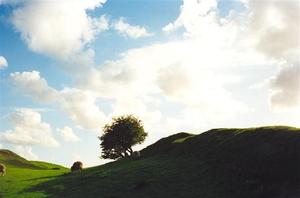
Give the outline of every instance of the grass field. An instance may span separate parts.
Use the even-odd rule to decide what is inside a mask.
[[[186,198],[190,197],[217,198],[300,198],[300,129],[288,127],[264,127],[262,128],[236,129],[216,129],[197,135],[181,133],[165,138],[146,148],[141,152],[141,159],[136,160],[130,159],[121,160],[103,165],[86,169],[80,174],[67,174],[68,170],[62,167],[58,170],[53,170],[56,165],[38,162],[27,162],[36,167],[28,168],[28,164],[21,168],[14,160],[8,167],[8,174],[4,177],[0,177],[0,194],[4,197],[99,197],[104,198],[179,197]],[[0,163],[6,162],[0,157]]]
[[[59,175],[65,174],[69,170],[61,166],[44,162],[33,161],[29,161],[23,158],[8,150],[0,150],[0,163],[5,164],[7,168],[7,172],[5,176],[0,178],[0,197],[17,197],[15,198],[24,197],[46,197],[46,193],[35,191],[37,192],[30,192],[26,190],[31,188],[41,183],[46,182],[57,177]]]

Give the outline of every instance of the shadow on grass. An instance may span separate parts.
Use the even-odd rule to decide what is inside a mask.
[[[141,152],[145,159],[135,160],[124,160],[85,170],[80,174],[65,174],[40,184],[28,190],[30,192],[38,191],[43,192],[49,197],[90,197],[113,198],[167,197],[186,198],[198,197],[213,198],[300,198],[300,131],[281,130],[275,130],[271,128],[261,128],[259,129],[234,129],[230,130],[220,129],[210,131],[187,139],[179,143],[174,143],[175,140],[192,136],[189,134],[183,133],[163,139],[145,149]]]
[[[163,171],[157,171],[158,166],[162,166],[157,160],[150,158],[152,159],[130,160],[121,160],[116,162],[112,162],[101,166],[85,169],[80,173],[73,174],[69,173],[58,176],[48,181],[43,182],[31,188],[26,190],[26,192],[43,192],[48,197],[63,197],[65,198],[70,197],[74,198],[79,197],[90,197],[113,198],[129,197],[133,198],[148,197],[145,195],[151,195],[150,190],[157,189],[153,184],[151,179],[150,179],[155,171],[160,173]]]
[[[58,176],[46,176],[44,177],[40,177],[28,179],[21,180],[24,181],[32,181],[44,179],[54,178]]]
[[[48,197],[63,197],[65,198],[70,197],[74,198],[79,197],[90,197],[113,198],[128,197],[128,194],[139,193],[150,185],[146,182],[148,181],[140,180],[134,183],[131,182],[127,183],[126,182],[116,178],[104,180],[107,177],[102,177],[98,175],[90,175],[83,173],[80,174],[67,174],[59,176],[52,180],[41,183],[34,187],[25,191],[28,192],[42,192]],[[119,182],[124,183],[120,189]]]
[[[77,179],[74,175],[67,174],[63,174],[65,175],[46,177],[36,178],[37,180],[39,179],[48,178],[52,178],[52,179],[45,182],[43,182],[31,188],[26,190],[26,192],[36,192],[41,191],[39,192],[44,192],[47,197],[79,197],[79,196],[75,190],[74,192],[74,187],[78,188],[79,186],[78,182],[80,181],[80,178]],[[29,180],[33,180],[35,179],[31,179]],[[81,176],[76,176],[79,177]]]
[[[127,197],[134,192],[141,193],[141,189],[146,190],[148,185],[140,176],[144,173],[139,172],[139,177],[132,172],[135,172],[135,167],[139,166],[144,163],[143,160],[138,161],[126,160],[121,160],[123,161],[114,162],[103,165],[99,167],[96,167],[84,169],[81,173],[67,173],[63,175],[57,176],[52,179],[48,181],[43,182],[31,188],[26,190],[26,192],[42,192],[48,197],[63,197],[65,198],[70,197],[74,198],[79,197],[90,197],[113,198]]]

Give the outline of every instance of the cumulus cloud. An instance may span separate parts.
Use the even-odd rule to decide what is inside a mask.
[[[4,58],[6,57],[0,56],[0,70],[6,68],[8,65],[7,60]]]
[[[14,128],[9,130],[2,132],[0,136],[0,141],[16,145],[27,146],[35,145],[39,145],[47,147],[56,147],[60,145],[53,136],[51,126],[47,123],[43,122],[40,113],[32,109],[18,109],[10,115],[10,120]]]
[[[64,141],[69,142],[76,142],[80,140],[78,136],[76,136],[73,130],[73,129],[68,126],[66,126],[61,129],[58,128],[57,131],[61,133],[60,134],[64,140]]]
[[[22,157],[26,158],[28,160],[37,160],[39,159],[37,155],[34,152],[33,154],[32,147],[28,146],[26,146],[18,145],[17,147],[16,145],[14,149],[16,153]]]
[[[276,109],[285,108],[291,108],[299,106],[300,99],[299,95],[300,87],[299,59],[300,49],[300,5],[298,1],[289,0],[285,1],[268,0],[267,1],[250,0],[246,3],[250,10],[250,34],[254,40],[256,49],[262,53],[267,57],[275,59],[278,62],[274,64],[281,66],[280,72],[275,75],[270,82],[270,97],[271,107]],[[285,61],[285,65],[281,63]]]
[[[183,4],[181,7],[181,11],[178,18],[175,21],[168,24],[164,27],[163,26],[163,31],[167,33],[169,33],[176,30],[181,27],[184,27],[187,32],[195,32],[195,28],[196,30],[203,33],[208,30],[206,29],[208,24],[209,25],[213,25],[212,21],[216,19],[217,1],[215,0],[183,0]],[[205,28],[205,31],[202,30]]]
[[[277,108],[281,108],[294,107],[300,105],[300,67],[299,63],[296,64],[283,67],[279,73],[274,77],[272,78],[270,83],[271,85],[271,103],[272,107]]]
[[[92,20],[94,28],[96,33],[99,33],[104,31],[108,29],[109,29],[109,21],[105,15],[103,15],[98,18],[93,18]]]
[[[232,14],[225,17],[220,17],[216,0],[184,0],[179,17],[174,21],[165,26],[164,31],[170,32],[182,27],[184,30],[183,37],[175,41],[162,42],[123,52],[118,60],[109,60],[99,66],[86,71],[75,78],[75,87],[54,91],[58,96],[59,103],[63,110],[75,121],[86,128],[91,127],[97,127],[100,122],[106,118],[95,102],[100,98],[108,99],[112,109],[108,117],[126,113],[138,114],[150,128],[161,132],[166,124],[161,122],[179,122],[178,127],[204,128],[214,121],[231,119],[249,111],[247,104],[240,100],[240,93],[233,88],[239,86],[243,83],[249,85],[242,80],[246,77],[234,72],[250,68],[254,70],[266,65],[276,67],[279,60],[277,52],[268,50],[271,42],[266,40],[269,34],[274,36],[278,30],[283,37],[289,40],[287,31],[290,23],[295,30],[295,23],[275,21],[274,25],[262,16],[263,10],[253,4],[249,3],[245,12]],[[292,42],[282,43],[277,39],[274,44],[279,50],[283,50],[284,58],[294,56],[296,47]],[[286,93],[287,86],[281,84],[287,84],[285,78],[278,75],[272,81],[272,89],[277,90],[272,97],[278,98],[278,93]],[[123,18],[112,25],[115,29],[119,21],[125,35],[132,26],[126,23]],[[289,18],[289,14],[282,10],[285,6],[275,9],[283,19]],[[294,84],[298,83],[297,76],[295,81],[291,82],[291,89],[288,94],[294,93],[297,88]],[[32,91],[30,94],[40,99],[39,92]],[[170,120],[163,120],[164,116],[171,116]],[[171,106],[167,111],[165,106]],[[296,39],[295,34],[290,37]],[[42,88],[51,92],[49,88]],[[190,116],[195,117],[192,122]]]
[[[257,44],[257,49],[269,56],[276,58],[286,58],[296,49],[299,56],[300,36],[300,30],[299,26],[300,22],[300,5],[298,1],[291,0],[283,1],[271,0],[265,1],[251,0],[247,3],[251,10],[250,24],[250,28],[252,32],[255,36]]]
[[[96,104],[96,102],[97,96],[90,92],[74,88],[69,89],[68,87],[60,92],[61,100],[60,99],[61,106],[63,109],[70,117],[73,120],[77,123],[84,128],[91,129],[98,129],[102,127],[107,120],[106,116],[105,115]]]
[[[227,87],[239,83],[245,76],[235,76],[230,70],[242,70],[246,68],[258,69],[265,65],[276,68],[280,58],[276,57],[281,50],[284,58],[295,56],[299,40],[298,32],[299,26],[296,7],[292,9],[293,14],[286,14],[290,5],[285,5],[283,0],[280,4],[271,3],[271,13],[275,11],[279,16],[275,15],[273,19],[268,19],[273,15],[269,13],[269,6],[265,7],[267,12],[252,3],[246,5],[247,10],[240,13],[231,13],[225,17],[220,17],[216,0],[206,1],[196,1],[185,0],[178,18],[164,27],[164,31],[170,32],[182,27],[184,28],[184,37],[176,41],[154,44],[137,49],[132,49],[122,53],[120,60],[108,61],[88,74],[79,79],[78,86],[96,92],[100,95],[118,101],[118,98],[137,98],[141,96],[147,96],[154,95],[158,98],[184,106],[186,113],[191,109],[201,112],[203,120],[212,119],[219,116],[225,118],[233,117],[240,113],[249,112],[249,107],[237,99],[239,93],[230,91]],[[275,35],[280,35],[285,39],[275,39]],[[276,40],[271,42],[266,39],[270,36]],[[289,26],[293,33],[289,34]],[[293,90],[298,90],[294,85]],[[280,89],[286,89],[284,85]],[[273,61],[274,57],[278,60]]]
[[[12,18],[12,22],[15,26],[16,30],[20,32],[22,37],[30,49],[36,52],[48,55],[66,61],[75,57],[83,57],[90,56],[90,50],[86,50],[88,44],[94,39],[96,34],[107,29],[108,27],[106,18],[102,16],[99,18],[92,18],[87,14],[88,10],[93,10],[98,7],[101,7],[106,0],[74,0],[76,1],[68,0],[64,1],[56,0],[27,0],[20,3],[17,8],[13,11]]]
[[[48,86],[40,87],[43,91],[55,93],[58,102],[63,110],[75,121],[85,128],[99,127],[99,123],[106,118],[104,114],[96,104],[97,98],[106,98],[112,105],[112,115],[123,113],[127,110],[143,116],[149,115],[147,119],[156,124],[160,121],[161,111],[158,107],[151,108],[144,98],[154,98],[153,95],[159,98],[178,105],[182,105],[186,108],[194,108],[208,115],[230,115],[246,111],[247,107],[235,99],[232,93],[224,87],[231,82],[225,81],[226,75],[218,75],[219,69],[255,63],[253,62],[262,60],[255,54],[250,54],[248,48],[236,49],[232,47],[232,41],[238,33],[239,29],[228,21],[220,24],[218,19],[216,1],[184,1],[179,19],[172,23],[177,23],[184,27],[188,36],[180,40],[146,46],[142,48],[129,50],[121,54],[121,59],[107,61],[101,66],[87,71],[76,78],[76,87],[62,90],[54,90]],[[144,28],[130,25],[122,18],[113,24],[113,28],[121,33],[134,38],[150,35]],[[23,88],[19,86],[34,98],[43,99],[39,95],[39,91]],[[223,102],[230,104],[235,108],[228,108]],[[129,106],[133,107],[131,109],[125,108]]]
[[[103,112],[99,108],[96,104],[97,97],[88,91],[75,88],[65,88],[62,90],[57,90],[49,86],[45,79],[41,77],[39,71],[32,71],[30,72],[23,72],[21,73],[17,72],[10,74],[10,78],[14,85],[20,89],[25,95],[29,96],[36,101],[42,103],[58,103],[62,109],[68,116],[82,127],[90,129],[97,128],[101,127],[106,118]]]
[[[35,97],[33,98],[40,102],[47,102],[52,101],[56,98],[58,97],[58,92],[54,89],[48,86],[48,85],[45,79],[40,77],[40,73],[37,71],[33,71],[31,72],[24,72],[20,73],[20,72],[11,73],[10,76],[11,79],[14,84],[15,85],[19,87],[24,91],[26,95],[33,96]]]
[[[152,34],[148,32],[147,31],[144,27],[137,26],[133,25],[130,25],[130,24],[126,22],[124,18],[121,18],[113,24],[113,28],[122,35],[126,36],[124,37],[129,37],[135,39],[143,37],[151,36]]]
[[[174,95],[179,94],[188,90],[191,85],[192,87],[192,80],[188,77],[191,77],[189,72],[180,64],[175,64],[161,69],[160,68],[157,81],[158,85],[163,92],[168,95]],[[178,82],[180,79],[180,83]]]
[[[169,101],[170,103],[174,102],[185,107],[191,107],[196,108],[205,114],[214,115],[225,115],[225,117],[247,111],[246,105],[236,100],[231,92],[224,88],[226,84],[235,83],[229,75],[226,79],[226,74],[220,75],[216,71],[223,69],[225,67],[236,67],[240,65],[248,65],[247,60],[252,60],[247,55],[241,56],[239,52],[232,50],[230,45],[221,47],[218,45],[214,46],[193,40],[188,39],[184,39],[180,41],[151,45],[143,48],[129,50],[123,54],[121,59],[114,61],[109,61],[97,69],[87,75],[83,75],[79,80],[78,85],[81,89],[87,89],[97,93],[101,96],[112,99],[118,103],[118,100],[123,100],[140,101],[135,99],[145,96],[149,96],[154,95],[159,98]],[[255,62],[260,59],[254,59]],[[223,105],[226,103],[231,105]],[[144,102],[144,105],[149,105]],[[152,112],[148,110],[148,113]]]

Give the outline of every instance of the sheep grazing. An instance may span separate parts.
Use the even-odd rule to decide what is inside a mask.
[[[83,166],[82,162],[78,161],[76,162],[74,162],[71,168],[71,172],[73,173],[74,172],[81,172],[81,171],[83,167]]]
[[[139,159],[140,157],[141,156],[139,151],[134,151],[132,154],[132,158],[135,159]]]
[[[6,172],[6,168],[5,165],[0,163],[0,172],[1,176],[4,176]]]

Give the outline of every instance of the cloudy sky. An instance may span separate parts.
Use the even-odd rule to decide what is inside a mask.
[[[299,0],[127,0],[0,0],[0,148],[10,149],[31,160],[44,160],[69,166],[75,160],[81,160],[88,166],[106,162],[99,158],[100,152],[98,136],[102,133],[102,127],[115,116],[132,113],[142,119],[149,136],[146,142],[136,149],[149,145],[162,137],[182,131],[199,133],[211,128],[224,127],[250,127],[266,125],[288,125],[300,127],[300,63],[299,59],[300,47],[299,17],[300,4]]]

